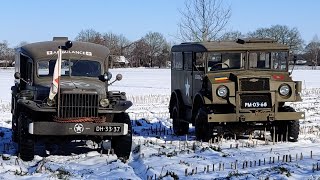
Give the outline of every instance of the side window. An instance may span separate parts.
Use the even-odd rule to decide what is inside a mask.
[[[173,52],[172,55],[172,69],[178,70],[182,70],[183,68],[183,59],[182,52]]]
[[[204,71],[205,67],[205,60],[206,58],[204,53],[196,53],[195,56],[196,58],[195,63],[194,70]]]
[[[287,63],[286,65],[287,59],[287,53],[285,52],[274,52],[276,53],[272,53],[272,62],[274,63],[273,65],[273,69],[282,70],[286,70],[287,68]]]
[[[39,61],[38,64],[37,72],[39,77],[47,75],[51,73],[51,76],[53,74],[54,64],[50,69],[49,62],[47,61]],[[51,72],[50,71],[51,69]]]
[[[252,68],[256,68],[258,63],[257,64],[258,57],[257,53],[250,53],[249,56],[249,64],[250,66],[248,67]]]
[[[192,65],[193,61],[192,63],[193,59],[192,56],[192,52],[184,52],[183,54],[184,66],[184,70],[192,70]]]
[[[259,59],[258,57],[257,67],[260,68],[264,68],[269,69],[271,68],[270,63],[270,58],[271,60],[270,55],[270,53],[261,52],[260,54],[259,52]]]

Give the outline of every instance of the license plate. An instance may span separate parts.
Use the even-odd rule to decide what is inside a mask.
[[[241,100],[241,108],[249,108],[247,109],[254,108],[271,108],[272,105],[271,100],[271,95],[269,94],[243,94],[240,96]]]
[[[266,102],[245,102],[244,104],[244,108],[267,108],[268,107],[268,103]]]
[[[116,133],[121,132],[121,127],[119,126],[96,126],[95,128],[95,132],[109,132]]]

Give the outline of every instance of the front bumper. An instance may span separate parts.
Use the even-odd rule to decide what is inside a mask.
[[[237,113],[223,114],[208,114],[208,122],[245,122],[247,121],[252,122],[256,121],[258,122],[280,120],[295,120],[304,119],[305,117],[305,113],[303,112],[276,112],[278,113],[270,112],[259,112],[257,113],[241,113],[235,114]]]
[[[91,136],[89,135],[96,136],[117,136],[124,135],[128,134],[128,124],[122,123],[94,123],[90,122],[80,123],[69,123],[47,122],[31,122],[33,123],[29,123],[28,130],[29,133],[35,135],[48,135],[59,136],[74,135]]]

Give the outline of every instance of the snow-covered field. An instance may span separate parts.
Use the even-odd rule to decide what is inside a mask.
[[[170,69],[149,69],[139,68],[137,69],[112,69],[113,77],[118,73],[123,74],[123,80],[114,84],[111,89],[125,91],[135,105],[128,110],[134,129],[134,141],[132,149],[132,155],[128,162],[124,163],[118,160],[115,155],[101,154],[95,149],[96,145],[91,142],[76,142],[69,147],[74,149],[80,146],[85,149],[71,153],[58,152],[48,156],[37,155],[32,162],[23,162],[17,157],[15,144],[11,142],[11,121],[10,104],[11,96],[10,88],[13,83],[13,69],[0,69],[0,149],[2,157],[0,161],[0,179],[139,179],[230,179],[320,179],[320,126],[319,101],[320,93],[320,70],[293,70],[293,76],[295,80],[301,80],[306,88],[303,92],[303,102],[291,104],[297,111],[306,111],[306,119],[300,122],[301,126],[299,142],[295,143],[280,142],[275,144],[264,139],[248,138],[238,140],[230,139],[223,139],[218,142],[204,143],[195,141],[193,128],[188,136],[172,136],[171,123],[167,107],[170,96]]]

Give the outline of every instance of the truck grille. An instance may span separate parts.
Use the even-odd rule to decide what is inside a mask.
[[[66,93],[62,93],[60,99],[61,97],[60,106],[60,118],[70,118],[91,117],[98,117],[98,109],[99,105],[98,98],[98,94],[78,94]]]
[[[267,94],[242,94],[240,95],[241,107],[242,109],[251,108],[270,108],[272,107],[271,98],[271,94],[269,93]]]
[[[270,90],[269,81],[269,79],[267,78],[242,78],[244,79],[240,79],[240,90],[243,91],[266,91]]]

